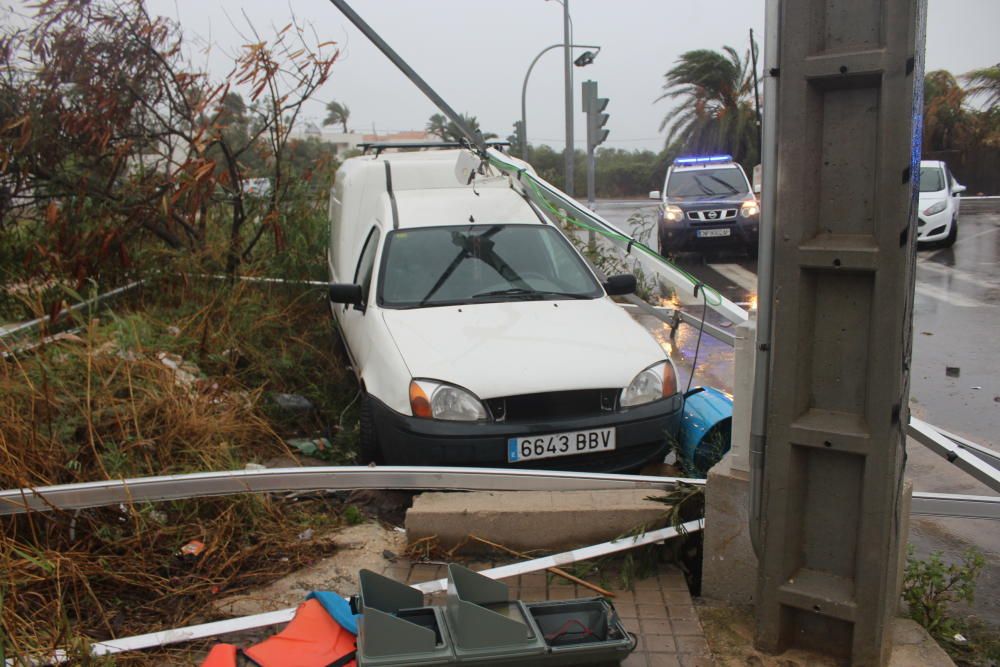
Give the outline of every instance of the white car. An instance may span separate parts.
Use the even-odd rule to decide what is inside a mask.
[[[918,219],[918,243],[926,243],[939,242],[946,246],[952,246],[957,238],[960,204],[960,193],[965,191],[966,187],[957,183],[946,164],[942,161],[922,160],[920,166]]]
[[[330,199],[330,247],[328,256],[331,308],[361,388],[360,445],[362,460],[404,465],[514,466],[612,472],[636,469],[649,461],[662,460],[680,425],[683,403],[674,366],[656,340],[608,296],[635,291],[634,276],[614,276],[602,283],[566,237],[525,197],[516,178],[487,173],[460,182],[461,149],[366,155],[346,160],[337,173]]]

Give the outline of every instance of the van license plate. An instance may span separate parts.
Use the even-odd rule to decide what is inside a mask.
[[[508,438],[508,462],[515,462],[614,450],[616,446],[614,428],[597,429],[514,438]]]
[[[727,228],[723,228],[719,229],[705,229],[696,231],[699,238],[718,237],[726,237],[731,235],[731,229]]]

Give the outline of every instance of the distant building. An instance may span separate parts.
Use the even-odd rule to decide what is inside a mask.
[[[292,132],[292,136],[299,139],[319,141],[333,145],[337,155],[341,156],[349,151],[357,149],[361,143],[387,142],[441,142],[440,138],[423,130],[419,130],[364,134],[356,132],[346,132],[338,131],[332,126],[320,126],[310,120],[296,126]]]

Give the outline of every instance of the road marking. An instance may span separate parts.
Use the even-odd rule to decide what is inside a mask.
[[[992,305],[973,299],[969,298],[957,293],[924,283],[917,283],[915,287],[915,291],[924,296],[938,300],[957,307],[986,307]]]
[[[756,294],[757,286],[757,275],[751,271],[737,264],[708,264],[708,266],[743,289]]]

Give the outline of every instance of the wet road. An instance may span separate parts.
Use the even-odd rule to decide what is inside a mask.
[[[963,211],[958,241],[951,249],[919,249],[915,293],[913,372],[911,382],[911,410],[920,418],[975,441],[996,446],[1000,427],[1000,346],[995,336],[1000,330],[1000,202],[992,212]],[[755,297],[757,263],[743,252],[731,251],[706,254],[688,253],[677,256],[677,265],[736,303],[745,304]],[[702,342],[698,373],[695,383],[713,380],[729,391],[732,381],[732,356],[724,345],[706,336]],[[637,211],[651,220],[656,209],[642,202],[598,202],[597,211],[615,225],[625,226],[630,216]],[[690,359],[691,327],[682,326],[670,348],[675,360],[687,366]],[[641,318],[662,340],[669,334],[652,318]],[[699,307],[689,310],[699,314]]]
[[[1000,202],[992,205],[963,206],[957,243],[951,248],[919,248],[915,289],[910,407],[913,415],[978,443],[1000,450],[1000,316]],[[987,555],[987,566],[979,577],[976,601],[968,610],[995,628],[1000,627],[1000,526],[995,521],[916,518],[910,524],[910,541],[920,558],[940,550],[948,560],[957,560],[965,549],[973,547]],[[683,255],[675,259],[679,266],[736,303],[748,303],[755,295],[757,262],[738,252]],[[915,490],[995,496],[994,492],[911,439],[907,451],[906,473]],[[694,385],[705,384],[731,391],[733,379],[733,352],[729,346],[705,335],[701,342]],[[682,324],[673,338],[667,325],[648,315],[635,316],[654,333],[677,364],[686,383],[697,340],[697,329]],[[634,226],[627,222],[636,211],[646,216],[647,228],[656,210],[644,202],[604,202],[598,202],[597,211],[611,222],[622,227]],[[700,308],[686,309],[700,316]]]

